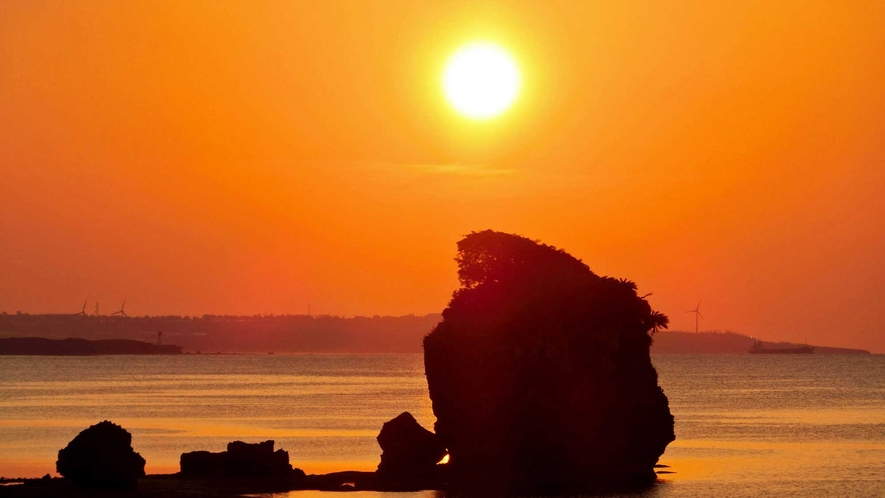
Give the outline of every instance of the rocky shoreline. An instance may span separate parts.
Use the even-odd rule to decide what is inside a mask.
[[[197,451],[182,453],[180,461],[181,471],[174,474],[144,474],[145,461],[131,446],[131,437],[125,429],[107,420],[85,429],[59,452],[58,471],[65,477],[20,478],[16,479],[0,478],[0,497],[25,498],[135,497],[144,498],[164,497],[185,498],[250,496],[308,490],[337,492],[360,491],[393,492],[426,491],[453,491],[451,466],[443,459],[447,454],[437,435],[421,426],[410,413],[405,412],[384,424],[377,438],[382,451],[377,472],[343,471],[324,474],[307,474],[290,464],[288,452],[282,449],[274,449],[274,440],[257,443],[231,442],[224,452]],[[475,492],[458,487],[457,496],[513,496],[512,489],[483,487]]]
[[[76,486],[65,478],[43,478],[0,481],[0,496],[29,498],[34,497],[59,498],[78,497],[142,497],[146,498],[161,497],[229,497],[303,490],[326,491],[400,491],[445,490],[444,483],[427,482],[425,486],[397,486],[378,478],[375,472],[345,471],[318,475],[294,475],[287,477],[259,478],[192,477],[175,474],[151,474],[138,479],[138,488],[129,490],[84,488]]]
[[[340,492],[365,491],[386,492],[435,491],[445,492],[449,490],[445,465],[441,466],[438,480],[430,479],[423,482],[398,483],[380,478],[376,472],[346,471],[323,474],[268,478],[190,477],[177,474],[149,474],[139,479],[137,488],[130,490],[85,488],[77,487],[65,478],[48,478],[0,480],[0,497],[19,498],[84,498],[88,497],[105,498],[115,497],[148,498],[226,498],[295,491],[317,491]],[[498,494],[488,488],[474,494],[460,490],[456,496],[478,496],[489,497],[510,495],[502,488]],[[658,474],[673,474],[668,470],[658,470]],[[635,487],[639,491],[650,485]]]

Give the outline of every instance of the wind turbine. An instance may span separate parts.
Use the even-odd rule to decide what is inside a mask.
[[[81,312],[74,314],[77,315],[82,316],[86,316],[86,311],[85,313],[86,305],[88,300],[84,300],[84,302]]]
[[[124,299],[120,310],[111,314],[112,316],[115,315],[119,315],[123,317],[127,316],[125,312],[125,306],[126,300]]]
[[[700,312],[699,308],[701,301],[699,301],[699,302],[695,309],[687,311],[685,312],[688,313],[695,313],[696,317],[696,333],[698,333],[698,323],[699,325],[698,319],[703,317]]]

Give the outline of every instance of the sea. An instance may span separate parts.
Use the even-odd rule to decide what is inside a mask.
[[[109,419],[132,433],[132,446],[147,460],[147,473],[176,473],[181,453],[196,450],[223,451],[230,440],[256,442],[270,439],[289,453],[292,464],[312,474],[343,470],[374,470],[381,454],[375,438],[384,422],[407,410],[424,426],[432,429],[434,418],[427,390],[421,355],[204,355],[57,357],[0,356],[0,475],[7,477],[36,477],[55,473],[56,453],[85,427]],[[645,491],[623,497],[848,497],[885,496],[885,355],[654,355],[653,360],[676,421],[676,438],[662,457],[658,484]],[[442,491],[415,493],[346,492],[347,498],[444,498]],[[299,491],[272,497],[331,498],[339,493]]]

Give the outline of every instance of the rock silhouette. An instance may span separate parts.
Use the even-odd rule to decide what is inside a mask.
[[[108,421],[103,421],[82,431],[63,449],[59,451],[56,466],[58,473],[79,486],[110,488],[136,488],[137,479],[144,476],[145,460],[131,447],[131,434],[120,426]]]
[[[437,474],[437,464],[446,455],[446,448],[435,434],[421,426],[409,412],[405,412],[384,424],[377,438],[379,445],[382,449],[381,461],[377,470],[378,477],[388,482],[413,483],[434,479]]]
[[[187,476],[209,476],[223,473],[226,459],[226,452],[221,452],[215,453],[207,451],[194,451],[181,454],[180,461],[180,474]]]
[[[493,489],[497,491],[528,493],[590,492],[622,489],[647,484],[657,479],[653,467],[669,442],[674,441],[673,419],[648,353],[653,333],[667,325],[667,317],[652,310],[630,281],[597,276],[583,262],[556,248],[514,235],[489,230],[468,235],[458,243],[458,275],[462,286],[454,294],[440,324],[425,338],[425,368],[436,421],[435,430],[449,451],[452,485],[455,489]]]
[[[215,453],[204,451],[197,451],[182,454],[180,460],[181,474],[187,476],[218,476],[248,478],[271,477],[290,477],[296,472],[304,475],[299,469],[294,470],[289,462],[289,453],[281,449],[274,451],[274,440],[269,440],[259,443],[252,444],[238,441],[228,443],[226,451]]]

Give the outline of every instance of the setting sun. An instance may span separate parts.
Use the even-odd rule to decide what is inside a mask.
[[[454,54],[447,64],[443,77],[443,87],[447,98],[459,113],[469,118],[484,119],[495,117],[509,108],[517,96],[520,86],[520,74],[517,65],[511,56],[501,47],[487,43],[472,43],[462,48]]]

